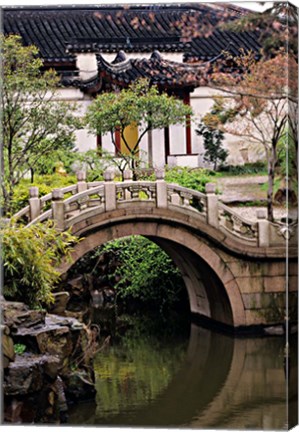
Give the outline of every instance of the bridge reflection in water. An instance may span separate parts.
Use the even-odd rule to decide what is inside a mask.
[[[97,397],[98,405],[86,404],[73,408],[69,422],[74,424],[164,427],[213,428],[259,429],[282,429],[287,427],[288,418],[286,378],[284,368],[284,338],[263,338],[237,339],[223,335],[192,325],[188,347],[181,357],[177,368],[173,367],[168,383],[154,395],[144,389],[142,401],[137,394],[131,395],[130,391],[137,393],[138,385],[144,388],[145,382],[139,382],[134,371],[127,378],[124,386],[117,382],[117,406],[103,406],[104,392],[109,392],[109,384],[116,377],[103,377],[99,368],[97,385],[98,393]],[[289,385],[290,408],[296,407],[297,378],[295,374],[297,365],[296,346],[291,354]],[[125,351],[118,355],[118,360],[106,358],[107,362],[114,363],[114,374],[124,370],[125,361],[122,365],[120,358],[129,358],[129,362],[134,363],[134,350],[129,353]],[[160,369],[169,366],[169,360],[175,358],[176,350],[168,346],[168,358],[166,349],[160,350]],[[147,353],[140,358],[149,382],[153,371],[150,358],[157,357],[157,353]],[[295,420],[289,417],[290,422]],[[149,347],[154,351],[155,347]]]

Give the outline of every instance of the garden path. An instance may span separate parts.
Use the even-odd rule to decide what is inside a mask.
[[[267,176],[257,175],[253,176],[247,175],[249,176],[232,176],[222,177],[216,180],[218,190],[221,192],[221,201],[227,204],[245,218],[251,220],[256,220],[256,211],[261,207],[257,206],[245,206],[245,202],[252,201],[265,201],[265,205],[267,195],[266,190],[262,190],[261,186],[267,181]],[[274,217],[278,220],[288,215],[293,218],[297,218],[297,209],[290,209],[287,213],[287,209],[282,206],[274,206]],[[244,203],[241,207],[240,203]]]

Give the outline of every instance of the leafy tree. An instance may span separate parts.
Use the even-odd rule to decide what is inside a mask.
[[[288,199],[289,203],[293,204],[297,204],[298,187],[297,168],[297,154],[295,145],[295,141],[292,136],[292,130],[288,127],[284,132],[279,141],[277,147],[277,173],[280,180],[280,184],[278,189],[275,194],[274,199],[280,203],[284,202]],[[286,192],[288,188],[288,195]]]
[[[124,177],[124,171],[130,167],[131,156],[126,154],[122,153],[116,157],[108,151],[104,149],[99,149],[95,150],[91,149],[85,152],[81,152],[76,154],[73,165],[78,169],[85,171],[87,176],[87,181],[99,181],[103,180],[103,173],[108,167],[114,166],[123,179]],[[136,166],[139,161],[138,157],[134,158],[136,162]]]
[[[54,268],[60,264],[62,257],[70,257],[70,253],[73,245],[80,241],[68,231],[59,234],[51,222],[38,224],[28,227],[23,227],[13,222],[13,221],[6,225],[3,220],[0,230],[0,234],[2,242],[1,255],[3,266],[3,275],[4,282],[3,289],[3,293],[6,298],[10,300],[24,302],[32,307],[48,304],[53,301],[52,291],[59,278],[59,272]]]
[[[223,117],[233,117],[234,106],[239,109],[239,103],[242,98],[241,105],[246,98],[255,114],[256,124],[253,128],[260,136],[264,134],[263,144],[266,148],[266,154],[269,159],[268,167],[269,177],[268,200],[268,219],[273,220],[272,204],[273,178],[278,157],[276,148],[279,140],[283,135],[284,123],[287,124],[288,134],[284,136],[287,148],[285,154],[289,152],[295,168],[288,171],[289,176],[298,170],[297,157],[292,157],[293,149],[298,153],[298,102],[297,98],[298,90],[298,9],[288,2],[278,1],[273,3],[262,12],[244,11],[240,14],[236,6],[213,11],[214,20],[208,15],[204,17],[198,12],[183,19],[178,25],[181,30],[182,37],[188,40],[195,36],[202,38],[209,37],[214,34],[214,38],[219,36],[219,31],[240,32],[253,32],[259,43],[260,47],[254,58],[258,60],[259,66],[240,61],[237,54],[227,57],[227,63],[223,55],[211,65],[207,63],[202,72],[206,71],[204,79],[207,86],[233,95],[235,101]],[[267,133],[261,130],[273,126],[275,130],[272,136],[272,144],[266,137]],[[262,117],[256,115],[259,104],[268,125],[264,128]],[[243,116],[245,110],[240,110],[239,120],[244,126],[245,120]],[[230,53],[235,53],[235,48],[227,47]],[[292,176],[291,183],[296,183],[296,175]],[[237,135],[242,136],[236,125],[235,131]],[[250,80],[250,75],[253,69],[257,70]],[[248,121],[252,123],[253,117]]]
[[[136,169],[141,165],[142,161],[141,154],[140,150],[134,155],[121,152],[118,153],[118,157],[116,157],[107,150],[102,149],[98,154],[101,158],[102,162],[108,167],[114,166],[119,174],[120,173],[122,180],[124,180],[124,172],[132,167]],[[139,170],[138,173],[134,171],[134,179],[139,181],[141,173]]]
[[[136,162],[136,157],[139,151],[138,147],[144,135],[151,129],[161,129],[173,124],[183,124],[186,120],[186,115],[191,115],[192,111],[190,107],[186,105],[181,101],[164,93],[160,94],[156,86],[149,86],[149,82],[145,79],[141,79],[130,85],[128,89],[124,89],[120,92],[106,93],[97,96],[97,97],[89,107],[86,117],[86,121],[91,132],[98,134],[103,134],[110,133],[111,140],[118,151],[115,139],[115,130],[119,130],[120,134],[128,153],[127,162],[135,174]],[[133,124],[137,126],[139,130],[139,135],[134,144],[130,146],[126,139],[125,128]],[[124,154],[120,153],[118,157],[125,158]]]
[[[230,98],[218,97],[214,98],[214,105],[211,110],[203,119],[204,124],[211,128],[217,128],[223,131],[246,139],[249,144],[262,145],[268,162],[268,184],[267,199],[268,219],[273,222],[273,196],[275,171],[278,161],[277,146],[284,133],[286,126],[289,122],[288,101],[296,98],[297,90],[297,82],[293,79],[296,75],[297,67],[296,62],[283,52],[268,60],[258,61],[249,53],[235,60],[243,71],[242,76],[231,74],[231,75],[215,73],[214,80],[218,82],[220,87],[229,94]],[[285,70],[289,70],[290,80],[285,75]]]
[[[4,210],[8,213],[14,188],[29,170],[33,169],[40,158],[50,154],[54,150],[68,147],[73,139],[72,133],[79,124],[73,114],[74,106],[60,102],[54,101],[55,93],[59,79],[54,71],[50,70],[42,73],[41,69],[43,62],[38,56],[38,49],[33,46],[22,46],[20,36],[11,35],[6,37],[1,36],[2,74],[0,78],[3,146],[1,154],[2,192],[4,203]]]
[[[298,35],[298,9],[290,3],[285,1],[272,2],[274,3],[272,5],[262,12],[253,12],[246,14],[244,14],[238,19],[233,20],[229,23],[222,20],[221,25],[222,28],[236,32],[255,32],[261,45],[262,49],[261,53],[264,59],[269,59],[282,48],[288,47],[288,52],[297,55],[298,53],[298,43],[297,39]]]
[[[95,181],[99,181],[103,180],[103,173],[108,166],[109,166],[109,162],[108,162],[103,154],[103,151],[100,152],[97,150],[90,149],[85,152],[78,152],[74,161],[73,165],[78,169],[86,172],[87,180],[92,182]]]
[[[259,55],[265,59],[272,58],[274,54],[282,48],[288,47],[288,51],[293,54],[297,55],[298,51],[298,8],[287,1],[268,2],[270,7],[266,7],[263,12],[246,10],[246,2],[245,9],[230,5],[218,8],[218,10],[213,8],[210,12],[195,11],[191,14],[185,15],[176,23],[176,27],[180,29],[182,38],[186,41],[190,41],[195,37],[204,39],[212,36],[217,37],[223,37],[227,40],[227,32],[233,33],[252,32],[260,45],[260,51]],[[142,24],[135,20],[135,27]]]
[[[196,131],[197,134],[203,136],[204,142],[203,142],[205,150],[204,160],[214,164],[213,169],[217,170],[219,163],[224,163],[227,158],[228,154],[227,150],[223,149],[222,145],[224,138],[224,133],[220,130],[215,129],[207,126],[201,123]]]

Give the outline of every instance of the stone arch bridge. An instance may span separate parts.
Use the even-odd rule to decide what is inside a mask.
[[[51,219],[55,221],[57,229],[61,231],[71,228],[74,234],[84,238],[75,248],[73,255],[74,262],[95,247],[117,238],[133,235],[143,235],[156,243],[166,251],[181,271],[188,293],[191,313],[204,319],[208,319],[239,331],[248,330],[254,326],[264,329],[269,326],[280,325],[280,331],[286,320],[295,322],[297,307],[297,224],[268,223],[263,210],[258,211],[256,220],[252,221],[246,220],[220,201],[215,191],[215,185],[211,183],[206,185],[206,193],[201,193],[173,184],[166,184],[163,172],[157,173],[157,181],[132,181],[131,172],[125,172],[125,181],[115,182],[113,173],[107,170],[104,174],[104,182],[87,183],[82,172],[78,174],[78,183],[61,189],[56,189],[51,193],[39,199],[37,187],[30,188],[29,205],[17,213],[13,218],[26,220],[27,226]],[[64,262],[60,269],[62,273],[66,272],[71,264]]]

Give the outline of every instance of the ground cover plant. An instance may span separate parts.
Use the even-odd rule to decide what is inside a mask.
[[[219,170],[217,173],[217,177],[226,176],[259,175],[267,175],[267,169],[266,162],[262,161],[256,161],[258,162],[250,163],[246,163],[243,165],[224,165],[220,166]]]

